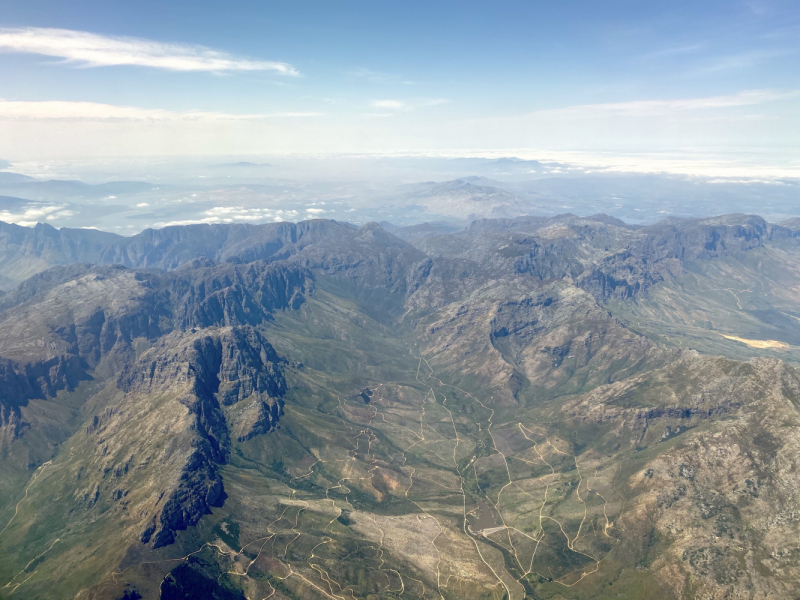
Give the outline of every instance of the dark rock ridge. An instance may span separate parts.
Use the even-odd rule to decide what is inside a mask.
[[[514,257],[512,267],[514,274],[528,274],[542,280],[561,278],[566,276],[577,277],[584,271],[584,265],[573,256],[568,245],[561,241],[546,244],[540,243],[530,237],[526,236],[513,241],[518,247],[525,248],[523,255]]]
[[[728,215],[712,219],[694,220],[670,220],[639,230],[646,235],[624,249],[589,267],[578,280],[579,286],[600,298],[631,298],[671,275],[680,274],[684,265],[699,260],[708,260],[764,246],[765,241],[793,236],[790,229],[770,225],[760,217],[741,215]]]
[[[156,230],[148,229],[134,236],[126,237],[99,231],[63,228],[57,229],[45,224],[37,224],[33,229],[0,222],[0,272],[21,281],[41,270],[41,264],[66,265],[75,263],[116,264],[138,268],[174,269],[199,257],[210,258],[217,261],[250,262],[261,260],[275,261],[287,258],[301,251],[307,246],[329,238],[349,238],[357,228],[348,224],[324,220],[313,220],[300,223],[209,225],[174,226]]]
[[[0,326],[15,334],[8,340],[0,341],[0,422],[16,438],[23,430],[19,408],[32,399],[53,397],[60,390],[73,391],[81,380],[114,375],[135,357],[137,345],[149,344],[172,331],[183,331],[194,328],[261,324],[275,311],[298,308],[314,285],[308,272],[299,267],[258,262],[245,265],[219,264],[205,258],[173,272],[132,270],[119,266],[75,265],[55,268],[35,276],[3,298],[6,311],[0,315]],[[272,423],[271,411],[266,411],[258,421]],[[278,395],[277,390],[264,388],[261,381],[259,390]],[[47,314],[47,322],[43,322],[42,314]],[[74,306],[86,307],[79,312]]]
[[[289,260],[303,267],[360,279],[372,285],[391,285],[402,278],[403,265],[413,263],[424,256],[412,246],[374,224],[359,228],[349,224],[328,220],[312,220],[299,223],[208,225],[175,226],[157,230],[149,229],[129,238],[102,232],[63,228],[59,230],[43,223],[31,228],[0,223],[0,274],[18,282],[22,281],[42,270],[42,265],[66,265],[75,263],[116,264],[134,268],[154,268],[173,270],[198,258],[241,264],[259,261],[271,262]]]
[[[77,356],[61,355],[48,359],[22,364],[6,359],[0,358],[0,443],[17,439],[30,424],[23,419],[20,410],[29,400],[53,397],[61,390],[73,391],[81,381],[88,378]]]
[[[226,264],[217,264],[207,259],[197,259],[174,272],[159,277],[165,300],[170,303],[175,326],[182,329],[193,327],[245,324],[256,325],[270,318],[270,314],[276,310],[297,309],[313,286],[309,273],[303,269],[294,266],[272,265],[262,261],[242,265]]]
[[[550,218],[524,217],[513,219],[481,219],[462,231],[409,239],[435,261],[459,260],[467,277],[495,277],[502,274],[528,275],[541,280],[569,277],[580,287],[600,300],[632,298],[669,277],[681,274],[685,266],[696,261],[716,259],[762,247],[769,242],[797,239],[800,229],[792,220],[778,225],[769,224],[760,217],[744,215],[729,215],[707,219],[667,219],[649,227],[633,227],[605,215],[583,217],[567,214]],[[418,267],[412,277],[414,291],[422,286],[421,271]],[[428,265],[426,275],[435,276],[437,270]],[[453,274],[452,280],[466,276]]]
[[[219,505],[224,499],[222,480],[216,466],[226,461],[230,445],[230,429],[235,431],[239,440],[244,441],[274,428],[282,414],[283,396],[286,390],[282,361],[268,342],[253,327],[243,326],[218,329],[214,328],[183,334],[176,333],[166,336],[120,374],[116,386],[127,394],[149,397],[165,394],[176,394],[176,400],[186,407],[193,420],[191,450],[182,468],[179,481],[158,513],[154,515],[140,537],[140,541],[159,547],[172,543],[176,531],[192,526],[214,506]],[[236,410],[241,403],[243,410]]]
[[[148,230],[129,238],[83,230],[55,229],[45,225],[29,228],[0,225],[0,274],[25,273],[24,261],[55,264],[86,262],[172,270],[188,264],[220,272],[225,270],[211,263],[193,262],[200,258],[240,265],[262,261],[287,261],[305,269],[358,281],[362,285],[387,288],[403,294],[419,288],[417,264],[428,260],[465,260],[473,264],[470,270],[530,275],[541,280],[568,277],[599,299],[635,297],[669,276],[681,273],[684,265],[699,260],[707,260],[757,248],[772,240],[796,238],[800,230],[791,221],[776,226],[754,216],[730,215],[709,219],[668,219],[649,227],[633,227],[603,214],[583,218],[568,214],[551,218],[483,219],[458,232],[411,239],[412,245],[373,223],[362,227],[326,220],[258,225],[197,225]],[[174,282],[191,288],[206,303],[183,315],[185,327],[210,321],[216,324],[259,321],[259,311],[239,286],[251,288],[253,275],[239,273],[219,290],[199,285],[207,273],[188,282]],[[1,306],[9,306],[45,283],[40,281],[0,300]],[[51,281],[60,275],[50,274]]]
[[[190,383],[193,394],[200,396],[214,396],[220,405],[227,406],[237,403],[255,394],[265,394],[270,397],[282,396],[286,389],[282,373],[282,361],[272,347],[257,330],[248,325],[218,329],[211,328],[186,334],[172,334],[159,341],[133,364],[123,369],[117,380],[117,387],[127,393],[149,393],[162,392],[182,383]],[[175,339],[184,343],[176,344]],[[191,341],[183,342],[187,337]]]

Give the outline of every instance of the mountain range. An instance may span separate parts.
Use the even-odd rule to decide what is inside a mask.
[[[800,303],[800,220],[770,223],[757,216],[737,214],[701,219],[669,218],[650,226],[630,225],[614,217],[566,214],[550,217],[480,215],[464,228],[437,222],[411,226],[316,219],[297,223],[189,225],[150,229],[129,237],[93,230],[0,224],[0,532],[0,599],[262,598],[585,599],[791,598],[800,587],[800,437]],[[456,205],[486,181],[459,181],[435,188]],[[432,184],[419,184],[406,194],[428,196]]]

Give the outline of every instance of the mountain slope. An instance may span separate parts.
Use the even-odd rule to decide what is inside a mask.
[[[331,222],[256,227],[176,228],[119,250],[148,266],[71,264],[42,272],[0,298],[0,408],[3,421],[0,461],[0,598],[278,598],[570,599],[728,597],[764,600],[789,597],[800,585],[795,510],[800,468],[800,379],[792,367],[747,345],[732,358],[685,349],[692,311],[715,312],[725,295],[707,293],[734,271],[774,309],[793,314],[794,275],[780,273],[798,254],[795,229],[737,215],[700,221],[668,221],[654,228],[633,228],[603,216],[583,217],[484,220],[463,231],[410,237],[413,246],[374,224],[359,228]],[[744,338],[747,325],[772,314],[767,306],[750,309],[751,296],[740,295],[741,309],[725,305],[726,334]],[[671,324],[669,337],[635,318],[642,313]]]

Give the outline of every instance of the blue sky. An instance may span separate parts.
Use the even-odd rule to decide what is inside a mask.
[[[387,152],[522,148],[608,152],[668,152],[701,148],[731,153],[746,149],[795,155],[800,144],[800,7],[796,0],[713,2],[612,2],[590,1],[536,2],[388,2],[236,1],[105,2],[3,1],[0,29],[0,155],[13,159],[52,156]]]

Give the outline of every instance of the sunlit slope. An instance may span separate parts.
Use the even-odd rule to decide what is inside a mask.
[[[669,278],[653,287],[648,294],[626,301],[610,300],[607,305],[611,312],[636,330],[669,345],[694,348],[712,354],[720,354],[741,359],[753,356],[766,356],[783,359],[796,364],[800,361],[800,252],[795,243],[775,244],[711,261],[696,261],[681,275]]]

